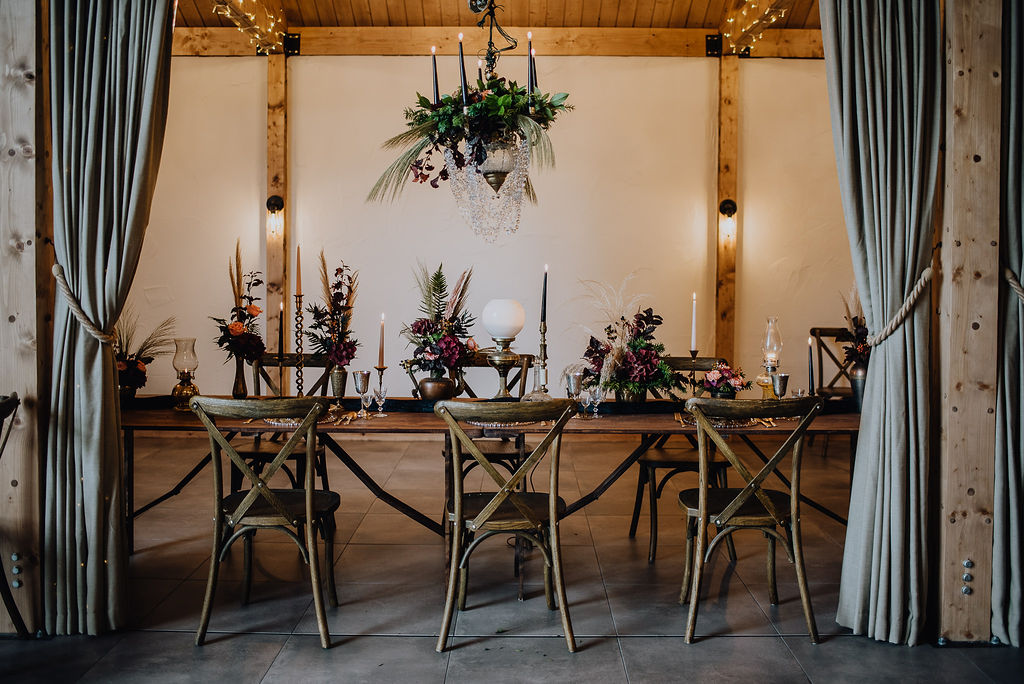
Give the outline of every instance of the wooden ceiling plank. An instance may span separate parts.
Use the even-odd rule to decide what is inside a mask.
[[[319,26],[330,25],[323,22],[316,0],[298,0],[298,6],[300,10],[302,25],[307,26]]]
[[[321,26],[335,26],[339,25],[339,20],[337,16],[333,0],[314,0],[314,4],[318,13]]]
[[[349,0],[333,0],[334,12],[338,26],[350,26],[354,25],[354,21],[351,6]]]
[[[670,28],[689,28],[692,26],[689,23],[690,14],[694,0],[674,0],[669,25]]]
[[[422,4],[424,21],[424,26],[441,26],[441,5],[440,0],[422,0]]]
[[[601,0],[600,7],[600,11],[597,25],[601,27],[614,27],[617,20],[619,0]]]
[[[791,28],[806,28],[812,11],[817,9],[813,0],[799,0],[795,5],[791,13],[793,15],[792,20],[796,23]]]
[[[372,26],[382,27],[386,27],[390,25],[390,15],[387,0],[369,0],[369,13]]]
[[[566,0],[564,4],[562,26],[567,27],[577,27],[582,26],[584,0]]]
[[[665,28],[669,26],[673,4],[672,0],[655,0],[650,26],[654,28]]]
[[[185,25],[189,27],[201,27],[205,25],[194,0],[179,0],[178,6],[178,10],[181,14],[185,22]]]
[[[295,25],[306,25],[298,4],[298,0],[281,0],[281,4],[286,24],[290,26]]]
[[[597,27],[599,22],[600,8],[600,4],[599,0],[586,0],[582,3],[580,27]]]
[[[393,0],[386,2],[389,21],[389,25],[394,26],[408,26],[407,9],[407,5],[410,0]]]
[[[808,15],[805,19],[802,28],[813,29],[821,29],[820,14],[820,7],[819,0],[812,0],[811,9]]]
[[[175,7],[175,16],[173,24],[173,27],[187,26],[185,19],[181,12],[180,7]]]
[[[636,14],[637,4],[637,0],[619,0],[618,5],[618,11],[617,11],[614,25],[618,27],[632,27]]]
[[[405,6],[406,14],[406,24],[410,26],[422,26],[426,25],[424,21],[424,10],[422,0],[406,0]]]
[[[371,26],[372,24],[369,4],[368,0],[350,0],[350,5],[352,10],[354,23],[355,26]]]
[[[441,20],[440,26],[455,26],[462,25],[458,23],[460,0],[440,0]]]
[[[507,25],[520,26],[530,26],[530,13],[529,0],[509,0],[504,3],[504,8],[498,15],[499,23],[503,26]]]
[[[648,28],[652,26],[652,22],[655,2],[654,0],[638,0],[632,26],[638,28]]]
[[[708,0],[702,25],[705,28],[711,28],[718,29],[721,25],[724,19],[726,11],[726,4],[725,0]]]
[[[543,26],[550,27],[559,27],[564,26],[565,8],[565,0],[547,0],[547,5],[544,17]]]

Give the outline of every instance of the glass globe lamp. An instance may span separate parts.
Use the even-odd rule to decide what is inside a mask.
[[[499,390],[495,398],[511,398],[507,384],[507,376],[512,367],[519,363],[519,355],[511,351],[510,346],[525,324],[525,310],[518,301],[511,299],[493,299],[486,304],[481,314],[481,321],[485,329],[497,345],[497,349],[487,355],[487,360],[498,372],[500,380]]]
[[[171,362],[178,374],[179,383],[171,390],[171,395],[175,400],[175,410],[189,411],[189,398],[199,394],[199,389],[192,381],[199,364],[195,349],[196,338],[177,338],[174,340],[175,346],[175,352]]]

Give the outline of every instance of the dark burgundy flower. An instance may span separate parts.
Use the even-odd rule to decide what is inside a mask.
[[[436,330],[436,323],[426,318],[420,318],[413,322],[410,327],[413,334],[417,336],[424,337],[432,333]]]
[[[335,365],[339,367],[345,367],[350,363],[356,354],[357,346],[353,341],[345,340],[334,344],[328,354],[328,359]]]

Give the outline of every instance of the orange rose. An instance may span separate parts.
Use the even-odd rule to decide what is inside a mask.
[[[241,334],[244,332],[245,328],[244,324],[236,321],[232,322],[228,325],[228,332],[232,335],[236,336]]]
[[[474,352],[478,351],[478,345],[473,337],[467,338],[466,345],[470,351]]]
[[[142,371],[144,374],[146,371],[146,366],[142,361],[138,360],[137,359],[136,363],[138,370]]]
[[[118,361],[116,362],[117,370],[119,371],[123,371],[127,370],[127,363],[124,361]]]
[[[250,304],[246,307],[246,311],[250,317],[255,317],[262,313],[262,309],[254,304]]]

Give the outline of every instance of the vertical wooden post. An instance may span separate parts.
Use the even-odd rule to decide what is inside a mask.
[[[737,202],[738,125],[739,57],[730,55],[719,58],[718,139],[718,187],[717,194],[719,206],[726,198]],[[718,218],[715,304],[715,355],[734,363],[736,246],[738,214],[728,221],[715,207]]]
[[[0,556],[7,573],[0,581],[9,582],[23,618],[32,632],[38,627],[39,587],[40,477],[45,426],[46,374],[39,371],[49,365],[45,331],[51,316],[36,308],[51,300],[50,278],[37,267],[37,262],[46,260],[46,191],[38,176],[47,170],[40,68],[45,30],[37,31],[48,5],[30,0],[6,0],[0,4],[0,100],[6,104],[0,108],[0,243],[0,376],[0,394],[18,393],[22,401],[0,467]],[[0,610],[0,633],[15,631],[6,611]]]
[[[282,228],[279,234],[273,235],[266,231],[266,278],[267,349],[272,352],[285,351],[278,349],[278,337],[280,305],[284,304],[285,335],[285,347],[290,336],[287,322],[290,318],[288,266],[290,211],[287,189],[287,75],[286,58],[284,54],[273,54],[268,56],[267,121],[267,197],[280,196],[284,201]]]
[[[943,352],[943,392],[941,460],[942,483],[941,495],[940,636],[952,641],[981,641],[990,637],[992,556],[992,526],[998,336],[1001,89],[1001,0],[946,0],[947,92],[945,200],[942,256],[944,276],[941,295],[940,339],[948,345]]]

